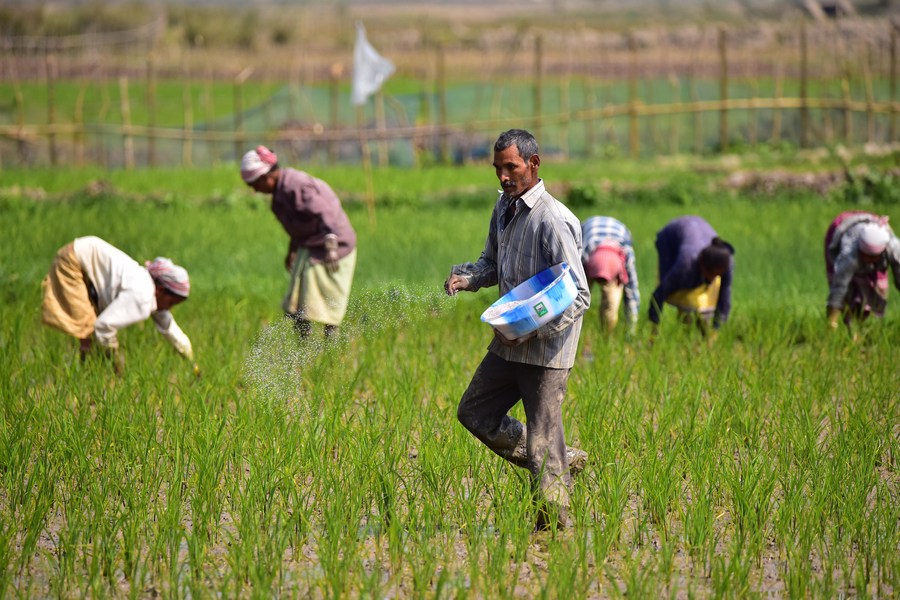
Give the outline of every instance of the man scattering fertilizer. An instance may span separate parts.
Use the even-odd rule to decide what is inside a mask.
[[[853,317],[863,321],[871,314],[882,317],[886,308],[889,286],[887,270],[889,266],[893,272],[895,286],[900,291],[900,241],[889,226],[885,217],[862,211],[847,211],[838,215],[827,230],[825,238],[825,257],[829,291],[827,302],[827,316],[830,327],[837,328],[839,317],[843,313],[845,323],[849,330]]]
[[[501,296],[544,269],[563,262],[570,264],[578,289],[575,301],[556,319],[519,339],[506,339],[498,329],[458,406],[458,420],[490,449],[513,464],[530,470],[539,505],[536,530],[566,526],[572,472],[584,468],[588,456],[583,450],[566,447],[561,410],[570,371],[575,359],[583,315],[590,305],[590,295],[581,262],[581,224],[573,214],[545,190],[544,182],[538,176],[540,161],[537,141],[528,131],[513,129],[501,134],[495,143],[493,165],[503,190],[493,209],[484,250],[477,262],[454,265],[443,287],[451,297],[461,290],[473,291],[499,284]],[[506,414],[520,400],[524,403],[527,426]]]
[[[188,298],[190,286],[187,270],[160,256],[153,261],[147,261],[143,267],[121,250],[96,236],[78,237],[59,250],[43,283],[42,322],[80,340],[80,352],[83,360],[93,346],[93,338],[113,358],[116,371],[120,373],[124,365],[117,338],[118,330],[149,318],[153,319],[159,332],[187,359],[193,360],[193,352],[190,340],[173,318],[170,309]],[[194,363],[194,373],[200,375],[199,367]]]
[[[699,216],[682,216],[670,221],[656,236],[659,282],[653,294],[649,309],[649,319],[656,330],[664,304],[668,303],[677,308],[684,323],[696,322],[703,335],[711,342],[715,340],[719,327],[727,321],[731,307],[731,292],[734,248],[727,242],[721,239],[709,223]]]
[[[285,314],[293,320],[297,331],[305,338],[311,333],[312,322],[324,323],[326,337],[335,335],[345,315],[356,264],[356,234],[336,194],[327,183],[304,172],[279,166],[277,156],[263,145],[244,154],[241,165],[241,175],[244,182],[255,191],[272,195],[271,209],[290,237],[285,267],[291,274],[289,288],[282,304]]]

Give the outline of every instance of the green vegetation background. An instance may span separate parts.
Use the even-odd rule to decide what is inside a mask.
[[[663,160],[657,163],[545,164],[541,173],[581,218],[596,214],[616,215],[633,230],[643,299],[642,322],[655,279],[654,233],[674,216],[700,214],[737,248],[733,317],[712,350],[665,311],[661,338],[650,346],[645,322],[634,339],[600,337],[595,305],[586,317],[580,358],[573,371],[564,415],[568,439],[589,451],[592,461],[575,484],[574,529],[558,536],[534,538],[526,477],[478,445],[455,421],[455,407],[492,334],[477,316],[496,296],[495,289],[448,299],[440,289],[451,264],[478,258],[497,189],[491,167],[375,172],[375,212],[364,203],[365,180],[354,169],[319,170],[341,193],[359,237],[359,259],[351,305],[340,342],[331,346],[299,343],[281,321],[278,305],[287,279],[281,264],[288,241],[261,196],[249,195],[232,168],[203,171],[5,171],[0,196],[2,301],[0,395],[0,592],[26,596],[109,595],[442,595],[657,596],[679,591],[720,596],[777,593],[793,596],[857,593],[888,595],[898,586],[897,370],[900,334],[894,297],[885,320],[863,328],[857,341],[824,327],[825,283],[821,236],[838,211],[866,206],[900,221],[889,178],[882,197],[848,185],[826,195],[790,190],[771,196],[731,193],[720,184],[724,174]],[[196,380],[148,322],[122,332],[126,373],[117,379],[102,359],[78,363],[73,340],[39,325],[40,282],[58,247],[86,233],[99,235],[141,260],[164,254],[190,269],[193,295],[174,314],[193,341],[204,376]]]

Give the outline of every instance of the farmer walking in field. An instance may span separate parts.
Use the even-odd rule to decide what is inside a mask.
[[[638,319],[640,299],[635,257],[630,231],[620,220],[606,216],[593,216],[582,222],[582,233],[583,249],[581,258],[587,279],[591,283],[596,282],[600,290],[600,322],[603,330],[611,332],[617,327],[620,307],[624,294],[626,315],[629,333],[633,333]]]
[[[276,155],[263,145],[244,154],[241,164],[241,175],[244,182],[255,191],[272,195],[271,209],[290,237],[285,266],[291,276],[288,290],[282,304],[285,314],[293,320],[296,329],[304,338],[312,332],[312,322],[323,323],[326,337],[335,335],[346,313],[356,262],[356,234],[336,194],[327,183],[302,171],[280,167]]]
[[[451,297],[461,290],[473,291],[499,284],[501,296],[544,269],[563,262],[569,263],[577,285],[577,297],[561,316],[519,339],[508,339],[497,330],[458,407],[458,420],[476,437],[493,451],[515,465],[529,469],[539,504],[536,530],[567,526],[571,473],[584,467],[588,455],[580,449],[566,447],[561,410],[570,371],[574,363],[584,313],[590,305],[589,289],[581,263],[581,228],[579,220],[563,205],[546,191],[543,180],[538,177],[540,162],[537,141],[528,131],[514,129],[501,134],[495,143],[493,165],[503,190],[493,209],[484,250],[477,262],[454,265],[443,287]],[[524,403],[527,426],[506,414],[520,400]]]
[[[656,242],[659,266],[659,282],[653,294],[649,309],[649,319],[657,327],[664,303],[669,303],[678,309],[683,323],[696,322],[702,333],[710,342],[714,341],[719,327],[727,321],[731,307],[731,292],[734,248],[719,237],[711,225],[699,216],[682,216],[671,221],[657,233]]]
[[[889,218],[862,211],[846,211],[836,217],[826,232],[824,250],[829,291],[827,302],[827,317],[830,327],[837,328],[840,314],[849,330],[852,319],[866,320],[871,313],[882,318],[887,304],[889,285],[887,273],[889,266],[893,272],[895,287],[900,291],[900,242],[887,222]]]
[[[158,331],[187,359],[194,360],[191,341],[178,325],[170,312],[171,308],[187,299],[190,291],[188,272],[167,258],[159,257],[142,266],[118,248],[95,236],[77,238],[59,250],[43,284],[42,322],[80,340],[80,353],[83,360],[91,349],[94,340],[113,358],[116,371],[121,372],[123,361],[116,332],[128,326],[152,317]],[[194,372],[199,376],[199,367],[194,363]]]

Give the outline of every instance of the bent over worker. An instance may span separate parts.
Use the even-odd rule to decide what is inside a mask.
[[[159,257],[142,266],[124,252],[96,236],[78,237],[59,250],[42,285],[43,294],[42,313],[43,323],[78,339],[82,359],[91,349],[94,341],[115,359],[116,370],[120,371],[123,364],[117,334],[123,328],[150,318],[155,322],[157,330],[173,345],[177,352],[189,360],[193,360],[192,342],[181,329],[170,312],[171,308],[187,299],[190,292],[190,283],[187,271],[167,258]],[[200,369],[194,364],[195,375]]]
[[[847,211],[838,215],[827,230],[825,238],[825,258],[829,292],[827,303],[827,318],[830,326],[836,329],[839,317],[843,312],[845,324],[850,327],[852,319],[864,320],[871,315],[882,317],[886,308],[889,287],[888,283],[888,268],[892,269],[895,287],[900,291],[900,242],[889,225],[886,217],[863,211]]]
[[[271,195],[271,209],[290,238],[284,265],[291,275],[288,291],[282,303],[285,314],[292,319],[298,332],[305,338],[311,333],[312,322],[325,324],[324,333],[329,337],[335,335],[346,313],[356,264],[356,234],[336,194],[327,183],[305,172],[280,166],[276,155],[263,145],[244,154],[241,164],[241,175],[244,182],[255,191]]]
[[[649,309],[649,320],[658,325],[664,304],[668,303],[677,308],[684,323],[695,321],[703,334],[713,341],[719,328],[727,321],[731,308],[731,294],[734,248],[727,242],[721,239],[709,223],[699,216],[683,216],[672,220],[657,233],[656,241],[659,269],[659,282],[653,294]]]
[[[620,220],[606,216],[593,216],[584,221],[582,225],[582,239],[583,245],[582,260],[588,283],[596,282],[600,289],[600,320],[602,329],[609,333],[617,327],[620,307],[624,295],[624,307],[629,333],[633,333],[637,323],[640,301],[636,264],[631,232]]]

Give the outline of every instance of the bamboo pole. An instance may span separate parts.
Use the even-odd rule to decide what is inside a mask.
[[[639,123],[637,107],[638,100],[637,95],[637,50],[635,36],[631,34],[628,41],[629,57],[628,92],[629,120],[629,153],[632,158],[637,158],[640,150],[639,145]]]
[[[897,113],[895,104],[897,98],[896,94],[897,88],[897,62],[896,58],[897,42],[897,32],[896,25],[891,25],[889,52],[889,82],[891,109],[889,118],[890,122],[890,142],[897,141]]]
[[[211,67],[207,64],[204,80],[204,97],[203,101],[204,119],[207,125],[208,130],[212,125],[215,113],[213,87],[214,83],[214,77]],[[208,143],[213,165],[219,165],[219,153],[217,141],[211,138]]]
[[[544,50],[543,45],[543,38],[540,34],[535,37],[534,56],[534,78],[533,95],[534,117],[533,134],[537,140],[541,140],[542,120],[543,107],[542,103],[543,71]]]
[[[569,154],[569,115],[571,114],[570,105],[570,79],[568,72],[560,83],[559,94],[560,92],[560,112],[563,116],[559,129],[559,146],[564,157],[568,160]]]
[[[758,144],[758,110],[754,108],[751,112],[750,131],[750,143],[751,147],[756,148]],[[751,84],[752,99],[757,99],[759,95],[758,77],[753,77]]]
[[[851,95],[849,82],[846,73],[842,78],[841,83],[843,102],[843,132],[844,142],[848,145],[852,143],[853,134],[851,106],[853,102]]]
[[[16,131],[15,136],[18,154],[18,161],[20,165],[25,164],[27,153],[27,146],[23,132],[25,125],[25,119],[24,98],[17,74],[13,83],[14,95],[14,99],[16,106]]]
[[[670,144],[669,148],[672,155],[677,155],[679,151],[679,119],[676,117],[672,117],[670,121],[671,125],[670,132]],[[680,100],[681,96],[680,80],[675,73],[670,73],[669,79],[672,90],[672,98]]]
[[[702,113],[699,111],[693,111],[694,120],[694,153],[698,154],[702,154],[704,150],[702,118]],[[692,76],[689,81],[690,94],[692,103],[699,102],[695,77]]]
[[[595,119],[589,116],[584,119],[585,134],[586,154],[587,158],[592,158],[596,156],[595,141]],[[593,86],[593,80],[589,75],[585,77],[584,85],[585,103],[589,115],[594,113],[596,106],[596,93]]]
[[[723,27],[719,29],[718,41],[719,61],[719,93],[720,99],[726,103],[729,97],[728,92],[729,74],[728,70],[727,49],[727,34],[725,28]],[[720,112],[719,135],[720,152],[725,152],[728,148],[728,112],[727,105],[723,104],[723,108]]]
[[[156,78],[155,64],[152,55],[147,58],[147,68],[146,72],[147,78],[146,97],[148,117],[148,125],[151,131],[154,129],[157,123]],[[156,144],[155,136],[150,135],[147,140],[148,165],[152,167],[156,167]]]
[[[364,106],[356,106],[356,117],[363,168],[366,185],[366,202],[370,223],[374,224],[376,219],[374,186],[372,168],[367,132],[365,127]]]
[[[56,63],[55,58],[49,54],[46,58],[47,107],[47,113],[48,125],[53,126],[56,122],[55,84],[56,72]],[[50,162],[52,166],[56,166],[58,162],[58,151],[56,141],[56,137],[54,133],[49,133],[48,138],[49,152]]]
[[[774,100],[777,107],[782,97],[783,91],[783,81],[784,63],[780,58],[776,60],[775,71],[774,94]],[[778,144],[781,140],[782,113],[779,107],[773,110],[771,140],[772,144]]]
[[[193,139],[194,121],[193,100],[191,90],[191,77],[190,64],[186,61],[183,65],[182,88],[183,122],[183,128],[185,135],[184,143],[182,145],[182,165],[190,168],[193,164]]]
[[[446,165],[450,163],[449,132],[445,57],[445,51],[443,45],[439,44],[437,48],[436,61],[436,81],[438,101],[438,114],[440,157],[440,163]]]
[[[82,80],[76,100],[74,112],[74,121],[76,128],[73,138],[75,164],[79,167],[83,167],[85,163],[84,124],[84,101],[87,91],[87,82]]]
[[[383,91],[380,89],[374,94],[374,106],[375,124],[377,135],[377,149],[380,168],[389,166],[389,154],[386,136],[383,135],[386,130],[386,117]]]
[[[342,63],[336,62],[331,65],[329,73],[329,125],[332,131],[337,131],[339,127],[339,110],[340,82],[344,68]],[[327,161],[330,166],[337,162],[338,154],[337,144],[334,140],[330,140],[327,144]]]
[[[125,168],[128,170],[133,170],[135,166],[134,145],[131,129],[131,118],[128,80],[127,76],[119,76],[119,83],[120,105],[123,125],[122,129],[123,135],[123,155]]]
[[[243,112],[243,87],[246,81],[253,72],[253,67],[246,67],[235,77],[234,82],[233,94],[234,98],[234,129],[235,133],[234,140],[234,150],[235,160],[240,160],[244,151],[243,147],[245,143]]]
[[[867,58],[864,62],[863,73],[867,107],[866,112],[866,127],[867,141],[871,143],[875,141],[875,124],[874,113],[871,107],[874,102],[874,92],[872,80],[872,69],[874,61],[874,50],[871,43],[867,43]]]
[[[807,40],[807,33],[805,24],[801,24],[800,33],[800,96],[802,103],[800,110],[800,146],[804,148],[809,147],[809,108],[807,104],[808,92],[808,63]]]
[[[658,137],[657,118],[655,117],[648,117],[647,124],[648,134],[651,146],[650,151],[651,154],[655,154],[660,145]],[[655,98],[652,79],[646,79],[644,83],[646,102],[652,106],[655,102]]]

